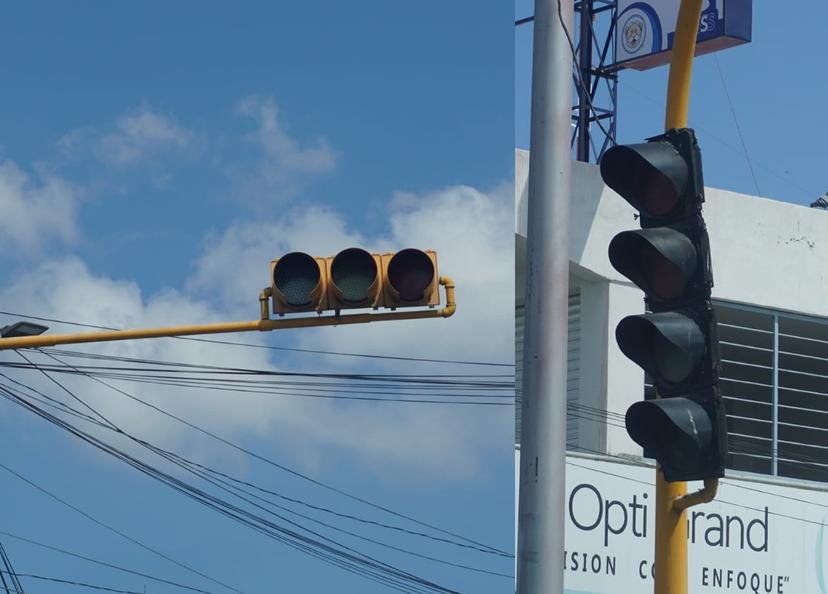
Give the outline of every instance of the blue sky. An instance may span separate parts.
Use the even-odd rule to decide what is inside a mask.
[[[441,272],[457,280],[459,309],[454,318],[228,337],[257,345],[511,364],[513,360],[513,25],[506,5],[462,1],[446,4],[249,2],[231,7],[217,2],[116,4],[39,2],[8,8],[0,24],[4,87],[0,101],[0,267],[6,280],[0,291],[0,311],[118,327],[147,326],[255,318],[270,259],[297,248],[324,256],[354,245],[377,251],[414,247],[438,249]],[[335,401],[155,386],[109,379],[116,386],[307,476],[487,545],[513,550],[513,412],[510,406],[465,406]],[[221,517],[5,400],[0,405],[0,463],[101,521],[177,560],[245,592],[385,592],[387,587],[332,567]],[[85,376],[52,376],[123,430],[206,466],[298,500],[373,521],[423,528],[298,479],[168,419]],[[230,591],[141,548],[59,503],[2,468],[5,510],[2,531],[213,592]],[[366,359],[160,339],[73,347],[73,351],[124,357],[308,373],[474,374],[509,374],[513,368]],[[0,535],[17,571],[146,592],[175,590]],[[361,551],[460,592],[488,593],[511,587],[509,579],[442,565],[334,532],[324,533]],[[390,545],[446,560],[511,575],[513,560],[294,507],[309,515]],[[0,371],[67,404],[83,408],[47,376],[28,369]],[[173,467],[109,432],[92,427],[91,433],[165,469]],[[69,591],[64,586],[21,578],[28,591]],[[37,364],[56,363],[42,354],[29,354]],[[21,363],[21,357],[5,352],[0,361]],[[51,322],[52,332],[78,329]],[[97,364],[77,357],[71,364]]]
[[[799,4],[795,11],[774,3],[753,1],[753,42],[695,59],[688,125],[696,128],[703,154],[705,185],[806,205],[828,190],[828,182],[823,175],[824,169],[821,131],[828,123],[826,112],[820,106],[820,100],[828,91],[828,81],[821,75],[818,58],[823,50],[822,24],[828,16],[828,5],[812,0]],[[667,66],[642,72],[626,70],[619,73],[619,89],[618,141],[622,143],[636,142],[662,131],[667,74]],[[531,26],[517,27],[515,53],[515,126],[517,147],[528,147],[529,108],[529,85],[531,69]],[[755,174],[755,183],[739,139],[738,132],[719,73],[721,69]],[[533,2],[516,0],[515,17],[531,14]]]

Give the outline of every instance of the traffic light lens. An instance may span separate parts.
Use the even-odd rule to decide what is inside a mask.
[[[697,266],[697,251],[691,240],[683,232],[670,228],[652,228],[643,230],[627,231],[616,235],[610,243],[609,256],[612,266],[632,281],[647,294],[663,300],[676,298],[682,295]]]
[[[663,299],[670,299],[678,297],[682,294],[686,283],[686,279],[683,273],[676,265],[661,254],[654,250],[647,250],[643,255],[644,265],[649,273],[648,283],[652,290],[647,292]]]
[[[302,252],[292,252],[279,259],[274,268],[273,275],[275,288],[281,292],[287,304],[294,307],[308,306],[312,301],[314,292],[320,283],[321,275],[318,264],[314,258]]]
[[[658,142],[630,145],[618,145],[608,150],[602,158],[600,166],[603,179],[608,185],[638,210],[651,217],[664,217],[676,210],[687,185],[688,175],[687,165],[670,143]]]
[[[628,410],[625,419],[625,424],[631,437],[644,448],[651,449],[662,463],[670,466],[683,463],[693,465],[712,440],[713,429],[710,416],[700,404],[690,398],[680,397],[668,398],[634,403]]]
[[[395,254],[391,259],[388,265],[388,282],[397,292],[402,301],[416,301],[422,299],[426,290],[432,283],[435,271],[433,262],[426,253],[416,249],[405,249]]]
[[[358,304],[369,298],[369,291],[372,286],[376,286],[377,276],[377,266],[373,257],[367,251],[357,248],[349,248],[337,254],[331,265],[331,274],[333,282],[342,294],[342,300]]]
[[[656,368],[659,375],[665,380],[672,383],[679,383],[688,377],[694,368],[695,363],[690,355],[663,335],[656,331],[651,342]]]
[[[616,328],[616,338],[622,352],[658,380],[673,384],[677,384],[687,379],[704,356],[706,348],[704,336],[696,323],[685,315],[674,312],[629,316],[623,319]]]

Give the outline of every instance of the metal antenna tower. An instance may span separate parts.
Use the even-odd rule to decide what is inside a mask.
[[[585,162],[598,162],[605,151],[616,144],[617,98],[617,71],[615,67],[615,26],[617,15],[617,0],[580,0],[574,6],[578,21],[577,30],[578,34],[575,49],[577,63],[573,70],[573,78],[578,102],[573,105],[571,145],[574,149],[576,159]]]

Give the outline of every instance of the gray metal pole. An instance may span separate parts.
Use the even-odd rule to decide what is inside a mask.
[[[517,567],[517,593],[522,594],[563,594],[563,584],[566,406],[568,283],[569,253],[569,208],[571,184],[571,157],[569,143],[571,108],[572,53],[558,13],[570,32],[573,28],[573,3],[569,0],[535,0],[527,244],[528,258],[525,310],[524,369],[521,437]]]

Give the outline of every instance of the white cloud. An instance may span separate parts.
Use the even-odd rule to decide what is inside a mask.
[[[293,251],[303,251],[324,256],[336,253],[344,247],[366,246],[366,239],[360,234],[347,228],[343,219],[331,209],[318,206],[309,206],[290,210],[278,220],[239,223],[230,227],[222,234],[209,236],[188,285],[191,292],[203,292],[211,298],[218,298],[224,307],[232,311],[258,311],[256,299],[260,290],[270,284],[269,273],[269,261],[281,255]]]
[[[440,273],[453,277],[457,286],[458,311],[452,318],[382,323],[293,331],[299,347],[311,349],[512,363],[514,354],[514,244],[511,221],[513,213],[511,185],[505,183],[487,193],[460,185],[423,195],[397,194],[390,206],[388,231],[374,238],[352,232],[335,212],[314,207],[297,209],[278,221],[238,224],[208,242],[191,282],[191,290],[219,296],[227,308],[240,308],[242,296],[252,314],[258,289],[268,284],[267,260],[296,249],[327,256],[347,247],[360,246],[375,252],[411,247],[438,250]],[[513,410],[509,407],[484,408],[374,405],[354,407],[348,410],[320,406],[312,416],[295,418],[287,430],[327,446],[357,452],[365,464],[378,468],[391,463],[418,471],[465,476],[480,469],[487,452],[504,449],[513,439]],[[315,367],[353,371],[354,360],[334,357],[316,358]],[[405,369],[404,365],[388,362],[385,369]],[[435,367],[417,367],[418,373],[434,372]],[[511,374],[511,368],[490,368]],[[471,373],[468,367],[453,372]]]
[[[277,105],[272,97],[248,96],[237,105],[238,113],[253,120],[256,125],[255,130],[247,136],[247,140],[260,150],[261,156],[253,168],[242,167],[232,173],[238,180],[238,194],[259,204],[292,197],[309,177],[333,171],[336,164],[336,154],[324,138],[317,139],[313,142],[303,145],[288,134],[280,118]]]
[[[5,248],[19,249],[21,254],[34,251],[50,241],[72,242],[76,237],[76,213],[78,202],[77,192],[67,181],[55,175],[44,173],[37,182],[11,161],[0,162],[0,244]]]
[[[88,127],[69,132],[60,139],[58,144],[66,157],[73,160],[90,152],[97,159],[103,163],[118,167],[129,166],[157,159],[161,156],[173,152],[182,152],[192,147],[194,134],[177,123],[172,117],[151,109],[148,105],[128,111],[117,118],[110,128],[104,129]]]
[[[114,130],[101,137],[98,147],[98,156],[103,161],[119,165],[124,165],[136,162],[151,154],[164,150],[181,150],[187,148],[191,140],[191,134],[174,122],[171,118],[145,107],[123,115],[116,122]]]
[[[356,244],[377,251],[411,246],[439,250],[441,272],[455,277],[459,308],[453,318],[282,331],[278,342],[319,349],[511,362],[513,350],[513,273],[511,207],[508,188],[485,193],[468,187],[455,187],[420,196],[399,195],[393,203],[388,231],[374,238],[350,231],[336,212],[316,207],[298,208],[276,221],[236,225],[208,241],[186,293],[173,291],[145,297],[136,282],[96,276],[77,258],[46,263],[0,291],[0,299],[7,309],[119,327],[142,327],[257,317],[257,293],[267,282],[267,259],[293,249],[328,254]],[[502,452],[512,443],[513,408],[349,402],[178,389],[159,386],[119,384],[128,391],[221,434],[233,437],[259,435],[282,445],[286,453],[308,466],[323,465],[340,454],[383,476],[393,467],[395,480],[408,476],[412,482],[426,476],[461,479],[482,471],[493,452]],[[142,358],[194,362],[233,367],[302,370],[317,372],[378,370],[371,361],[313,356],[271,355],[271,351],[228,347],[170,338],[91,344],[90,351]],[[106,415],[142,437],[202,459],[224,456],[214,444],[85,378],[59,378]],[[408,373],[470,373],[469,368],[387,363],[379,369]],[[54,394],[55,387],[29,373],[26,377]],[[265,341],[264,335],[250,334],[239,337],[246,341]]]

